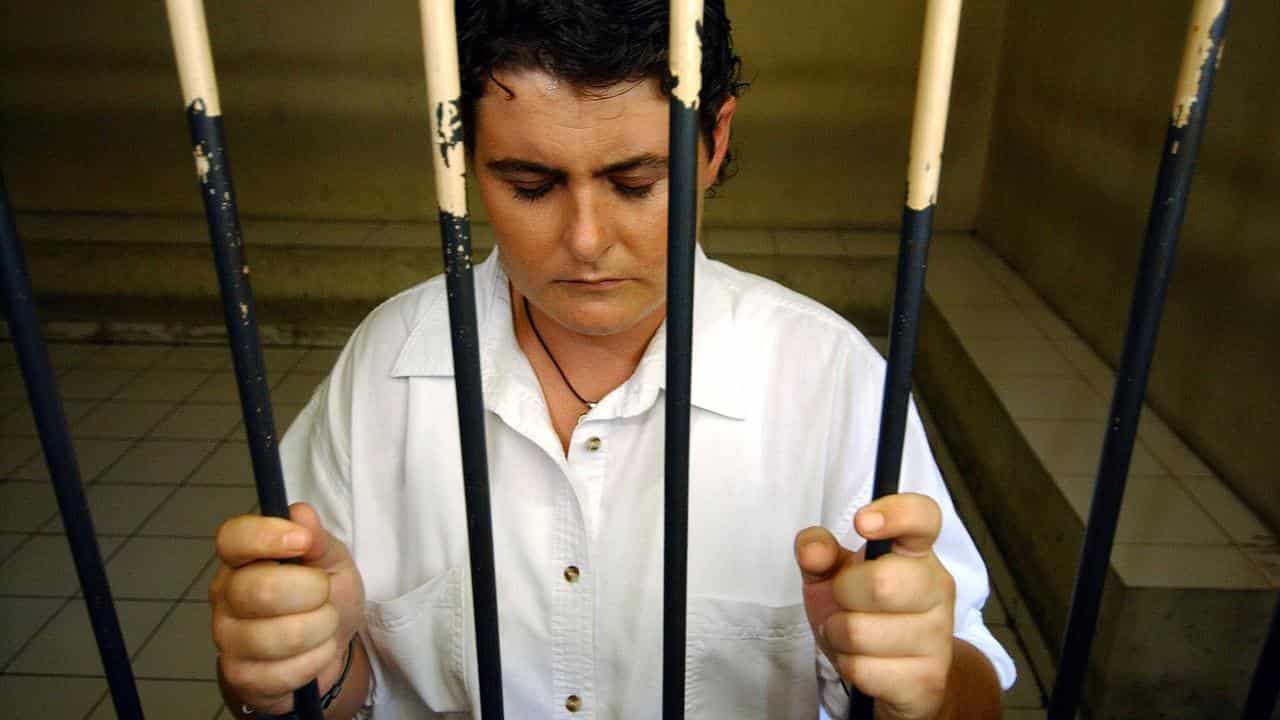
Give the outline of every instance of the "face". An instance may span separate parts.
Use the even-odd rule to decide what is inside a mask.
[[[589,336],[620,334],[662,314],[665,296],[669,100],[661,93],[656,80],[623,83],[587,94],[543,71],[529,70],[496,74],[515,97],[491,82],[476,106],[473,172],[493,226],[504,269],[516,291],[567,329]],[[727,146],[734,99],[730,98],[723,108],[714,151],[709,160],[704,146],[699,153],[699,182],[704,191],[715,177]]]

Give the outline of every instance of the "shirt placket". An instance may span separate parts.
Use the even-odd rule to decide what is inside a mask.
[[[553,684],[556,695],[556,716],[562,718],[595,718],[597,705],[594,636],[596,583],[590,548],[590,527],[594,525],[605,464],[605,450],[602,422],[589,422],[577,428],[571,440],[565,466],[567,478],[558,508],[556,557],[560,576],[554,580],[552,631],[553,657]]]

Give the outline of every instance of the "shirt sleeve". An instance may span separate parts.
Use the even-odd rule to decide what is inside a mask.
[[[835,382],[828,470],[827,496],[832,499],[824,510],[824,523],[847,548],[858,549],[866,543],[852,528],[852,516],[871,499],[885,368],[884,360],[863,338],[856,339],[845,362],[838,365],[843,375]],[[942,513],[942,527],[933,551],[956,582],[953,635],[978,648],[991,663],[1004,690],[1010,689],[1017,677],[1012,659],[986,627],[981,612],[990,591],[984,562],[957,513],[931,451],[920,417],[913,400],[909,408],[899,486],[900,491],[925,494],[936,501]],[[837,719],[847,715],[848,701],[836,671],[820,650],[817,657],[819,694],[825,712]]]

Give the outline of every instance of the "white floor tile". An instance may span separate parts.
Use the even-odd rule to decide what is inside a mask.
[[[18,656],[7,669],[8,672],[44,674],[67,674],[103,676],[104,672],[87,611],[82,602],[74,601],[67,604]],[[127,649],[136,662],[138,649],[150,633],[158,626],[170,607],[169,603],[120,600],[114,603]]]
[[[985,376],[1014,374],[1059,376],[1072,377],[1076,375],[1076,371],[1049,341],[1042,339],[1023,339],[1019,340],[968,338],[961,337],[962,344]]]
[[[103,400],[113,396],[131,380],[139,374],[138,370],[95,368],[78,368],[58,377],[57,382],[60,395],[65,399]]]
[[[216,679],[215,662],[216,650],[213,644],[210,628],[210,611],[208,603],[180,603],[137,656],[134,663],[135,672],[140,676],[208,680]]]
[[[1095,420],[1100,424],[1108,416],[1108,405],[1089,384],[1078,377],[1068,376],[994,375],[987,378],[1001,401],[1014,419],[1082,419]]]
[[[167,402],[128,402],[110,401],[97,406],[94,410],[72,425],[73,433],[78,437],[117,438],[142,438],[166,416],[170,413],[175,405]]]
[[[87,488],[86,493],[95,531],[103,535],[127,535],[135,531],[151,512],[161,504],[172,489],[164,486],[98,485]],[[54,518],[39,529],[44,533],[59,533],[63,532],[60,520]]]
[[[166,680],[138,680],[137,684],[142,706],[148,720],[210,720],[223,704],[217,683],[212,681]],[[96,708],[88,720],[116,720],[116,715],[109,698]]]
[[[1210,477],[1179,477],[1181,483],[1191,495],[1237,544],[1245,545],[1272,546],[1280,544],[1275,533],[1218,478]]]
[[[1113,549],[1112,566],[1126,583],[1144,587],[1194,588],[1205,589],[1267,589],[1271,585],[1261,570],[1248,559],[1237,547],[1225,546],[1159,545],[1126,543],[1117,543]]]
[[[224,485],[250,487],[254,486],[254,477],[247,443],[240,441],[227,441],[216,449],[199,467],[191,476],[188,482],[191,485]]]
[[[107,692],[106,680],[97,678],[55,677],[33,677],[0,675],[0,707],[4,708],[7,717],[17,720],[78,720],[84,717]]]
[[[122,439],[73,437],[73,444],[80,473],[82,484],[87,485],[96,481],[106,468],[116,461],[136,442],[131,439]],[[13,473],[15,477],[38,481],[49,482],[48,467],[42,452]]]
[[[216,441],[150,440],[139,441],[127,452],[98,481],[105,484],[120,483],[177,485],[182,483],[191,473],[213,450]]]
[[[315,372],[327,374],[331,371],[341,351],[339,348],[313,348],[293,367],[294,371],[307,372]]]
[[[140,370],[150,368],[163,360],[171,350],[170,346],[156,345],[109,345],[94,353],[84,362],[84,367],[95,368],[126,369]]]
[[[1151,476],[1131,475],[1127,480],[1116,537],[1117,542],[1186,544],[1191,545],[1226,545],[1231,541],[1214,521],[1196,504],[1175,479],[1167,476]],[[1094,476],[1056,478],[1081,519],[1087,517],[1095,483]]]
[[[944,317],[958,337],[969,339],[1010,339],[1014,340],[1041,339],[1045,337],[1041,330],[1028,318],[1022,310],[1014,306],[976,307],[956,306],[943,309]]]
[[[11,473],[14,469],[24,465],[40,452],[40,444],[36,438],[20,437],[6,437],[0,436],[0,478],[12,478]]]
[[[48,597],[68,597],[79,591],[79,582],[68,541],[61,535],[41,535],[33,537],[0,565],[0,595],[24,595]],[[122,539],[98,536],[99,554],[105,562],[120,544]]]
[[[0,419],[0,435],[37,437],[38,433],[33,414],[29,405],[24,403]],[[98,405],[100,401],[92,401],[68,399],[62,401],[63,414],[69,426],[73,426],[79,420],[85,416]]]
[[[116,400],[178,402],[189,395],[211,375],[209,371],[173,369],[163,365],[143,372],[123,387],[115,396]]]
[[[121,599],[178,599],[182,596],[214,554],[214,543],[208,539],[188,539],[135,537],[128,540],[113,556],[107,567],[113,595]]]
[[[155,427],[151,432],[150,437],[160,439],[220,440],[228,435],[234,428],[241,415],[241,410],[238,404],[232,405],[188,405],[181,405]]]
[[[140,532],[145,535],[166,535],[190,537],[214,537],[218,526],[228,518],[249,512],[257,502],[256,491],[250,487],[182,487],[168,500]]]
[[[66,602],[61,598],[34,598],[0,597],[0,668],[4,667],[17,653],[58,610]]]
[[[37,529],[57,513],[58,509],[56,497],[53,489],[48,482],[34,482],[14,480],[2,480],[0,484],[0,530],[7,531],[28,532]]]
[[[1066,476],[1091,476],[1097,473],[1106,426],[1097,422],[1070,420],[1023,420],[1018,423],[1027,441],[1052,474]],[[1129,473],[1139,475],[1164,475],[1164,468],[1139,444],[1134,445]]]
[[[212,345],[208,346],[183,346],[174,348],[170,354],[166,356],[161,366],[166,368],[175,369],[202,370],[211,371],[229,368],[232,362],[230,350],[224,345]]]

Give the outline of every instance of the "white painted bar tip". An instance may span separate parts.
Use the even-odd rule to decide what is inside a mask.
[[[204,113],[210,117],[221,116],[221,110],[213,61],[202,0],[165,0],[184,102],[184,109],[197,102],[202,103]]]
[[[672,0],[670,11],[669,69],[676,82],[672,92],[674,98],[690,109],[698,109],[701,86],[701,43],[698,31],[702,21],[704,3],[700,0]]]
[[[936,204],[961,13],[962,0],[928,0],[908,163],[907,206],[910,210],[922,211]]]
[[[420,4],[433,162],[437,200],[440,210],[460,219],[467,216],[466,182],[466,165],[461,107],[461,94],[454,0],[420,0]]]
[[[1178,128],[1185,127],[1190,120],[1201,82],[1203,70],[1213,48],[1212,30],[1226,8],[1227,0],[1197,0],[1192,9],[1187,38],[1176,87],[1172,115],[1172,124]],[[1213,58],[1213,62],[1219,63],[1223,47],[1218,46],[1218,58]]]

